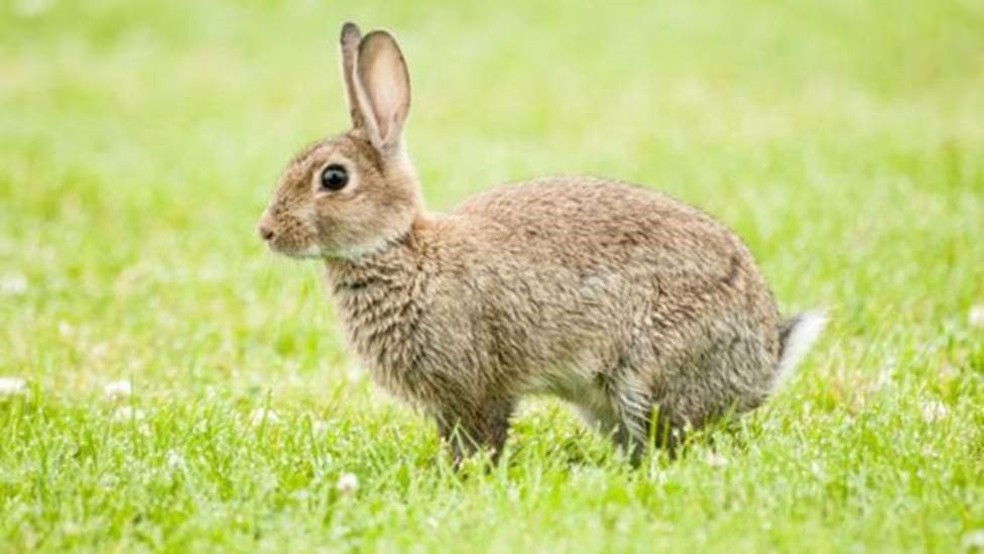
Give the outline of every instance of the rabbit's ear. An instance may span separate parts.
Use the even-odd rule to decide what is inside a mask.
[[[402,129],[408,113],[410,102],[410,87],[407,66],[394,37],[385,31],[376,30],[370,33],[360,41],[354,76],[354,80],[359,103],[365,122],[365,127],[375,148],[383,154],[399,149]]]
[[[358,102],[357,92],[354,81],[354,74],[359,45],[362,35],[357,25],[347,21],[341,29],[340,40],[340,48],[342,56],[342,72],[353,128],[364,128],[364,118]]]

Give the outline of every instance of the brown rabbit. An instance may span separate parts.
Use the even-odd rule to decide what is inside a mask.
[[[500,454],[516,402],[526,394],[551,393],[575,405],[586,419],[637,457],[650,440],[672,449],[687,428],[696,428],[725,414],[744,412],[760,405],[823,329],[823,314],[805,314],[782,322],[773,299],[747,248],[731,231],[698,210],[647,189],[592,177],[551,177],[499,188],[467,201],[448,216],[427,212],[401,137],[411,98],[406,63],[392,34],[378,30],[362,37],[356,25],[346,22],[341,31],[342,66],[353,127],[348,132],[316,142],[290,161],[259,224],[259,233],[272,250],[291,256],[322,259],[337,309],[352,344],[378,384],[434,416],[442,437],[452,444],[456,463],[480,446]]]

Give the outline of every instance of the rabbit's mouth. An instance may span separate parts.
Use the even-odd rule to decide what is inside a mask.
[[[305,246],[294,244],[286,244],[280,241],[274,240],[265,241],[269,249],[274,253],[297,259],[317,259],[324,258],[326,255],[322,248],[315,244],[309,244]]]
[[[258,225],[257,230],[260,237],[272,252],[294,258],[320,258],[325,256],[324,249],[315,241],[309,239],[304,241],[306,233],[298,232],[302,226],[301,222],[294,219],[280,220],[275,219],[268,209],[261,218]]]

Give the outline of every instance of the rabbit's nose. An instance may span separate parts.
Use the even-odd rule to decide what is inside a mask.
[[[275,235],[275,231],[265,222],[261,222],[258,227],[258,232],[261,238],[265,241],[270,241]]]

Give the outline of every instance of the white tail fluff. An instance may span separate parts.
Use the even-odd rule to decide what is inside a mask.
[[[824,311],[814,311],[800,314],[782,322],[780,326],[780,357],[773,388],[778,388],[792,375],[796,367],[825,328],[828,318]]]

